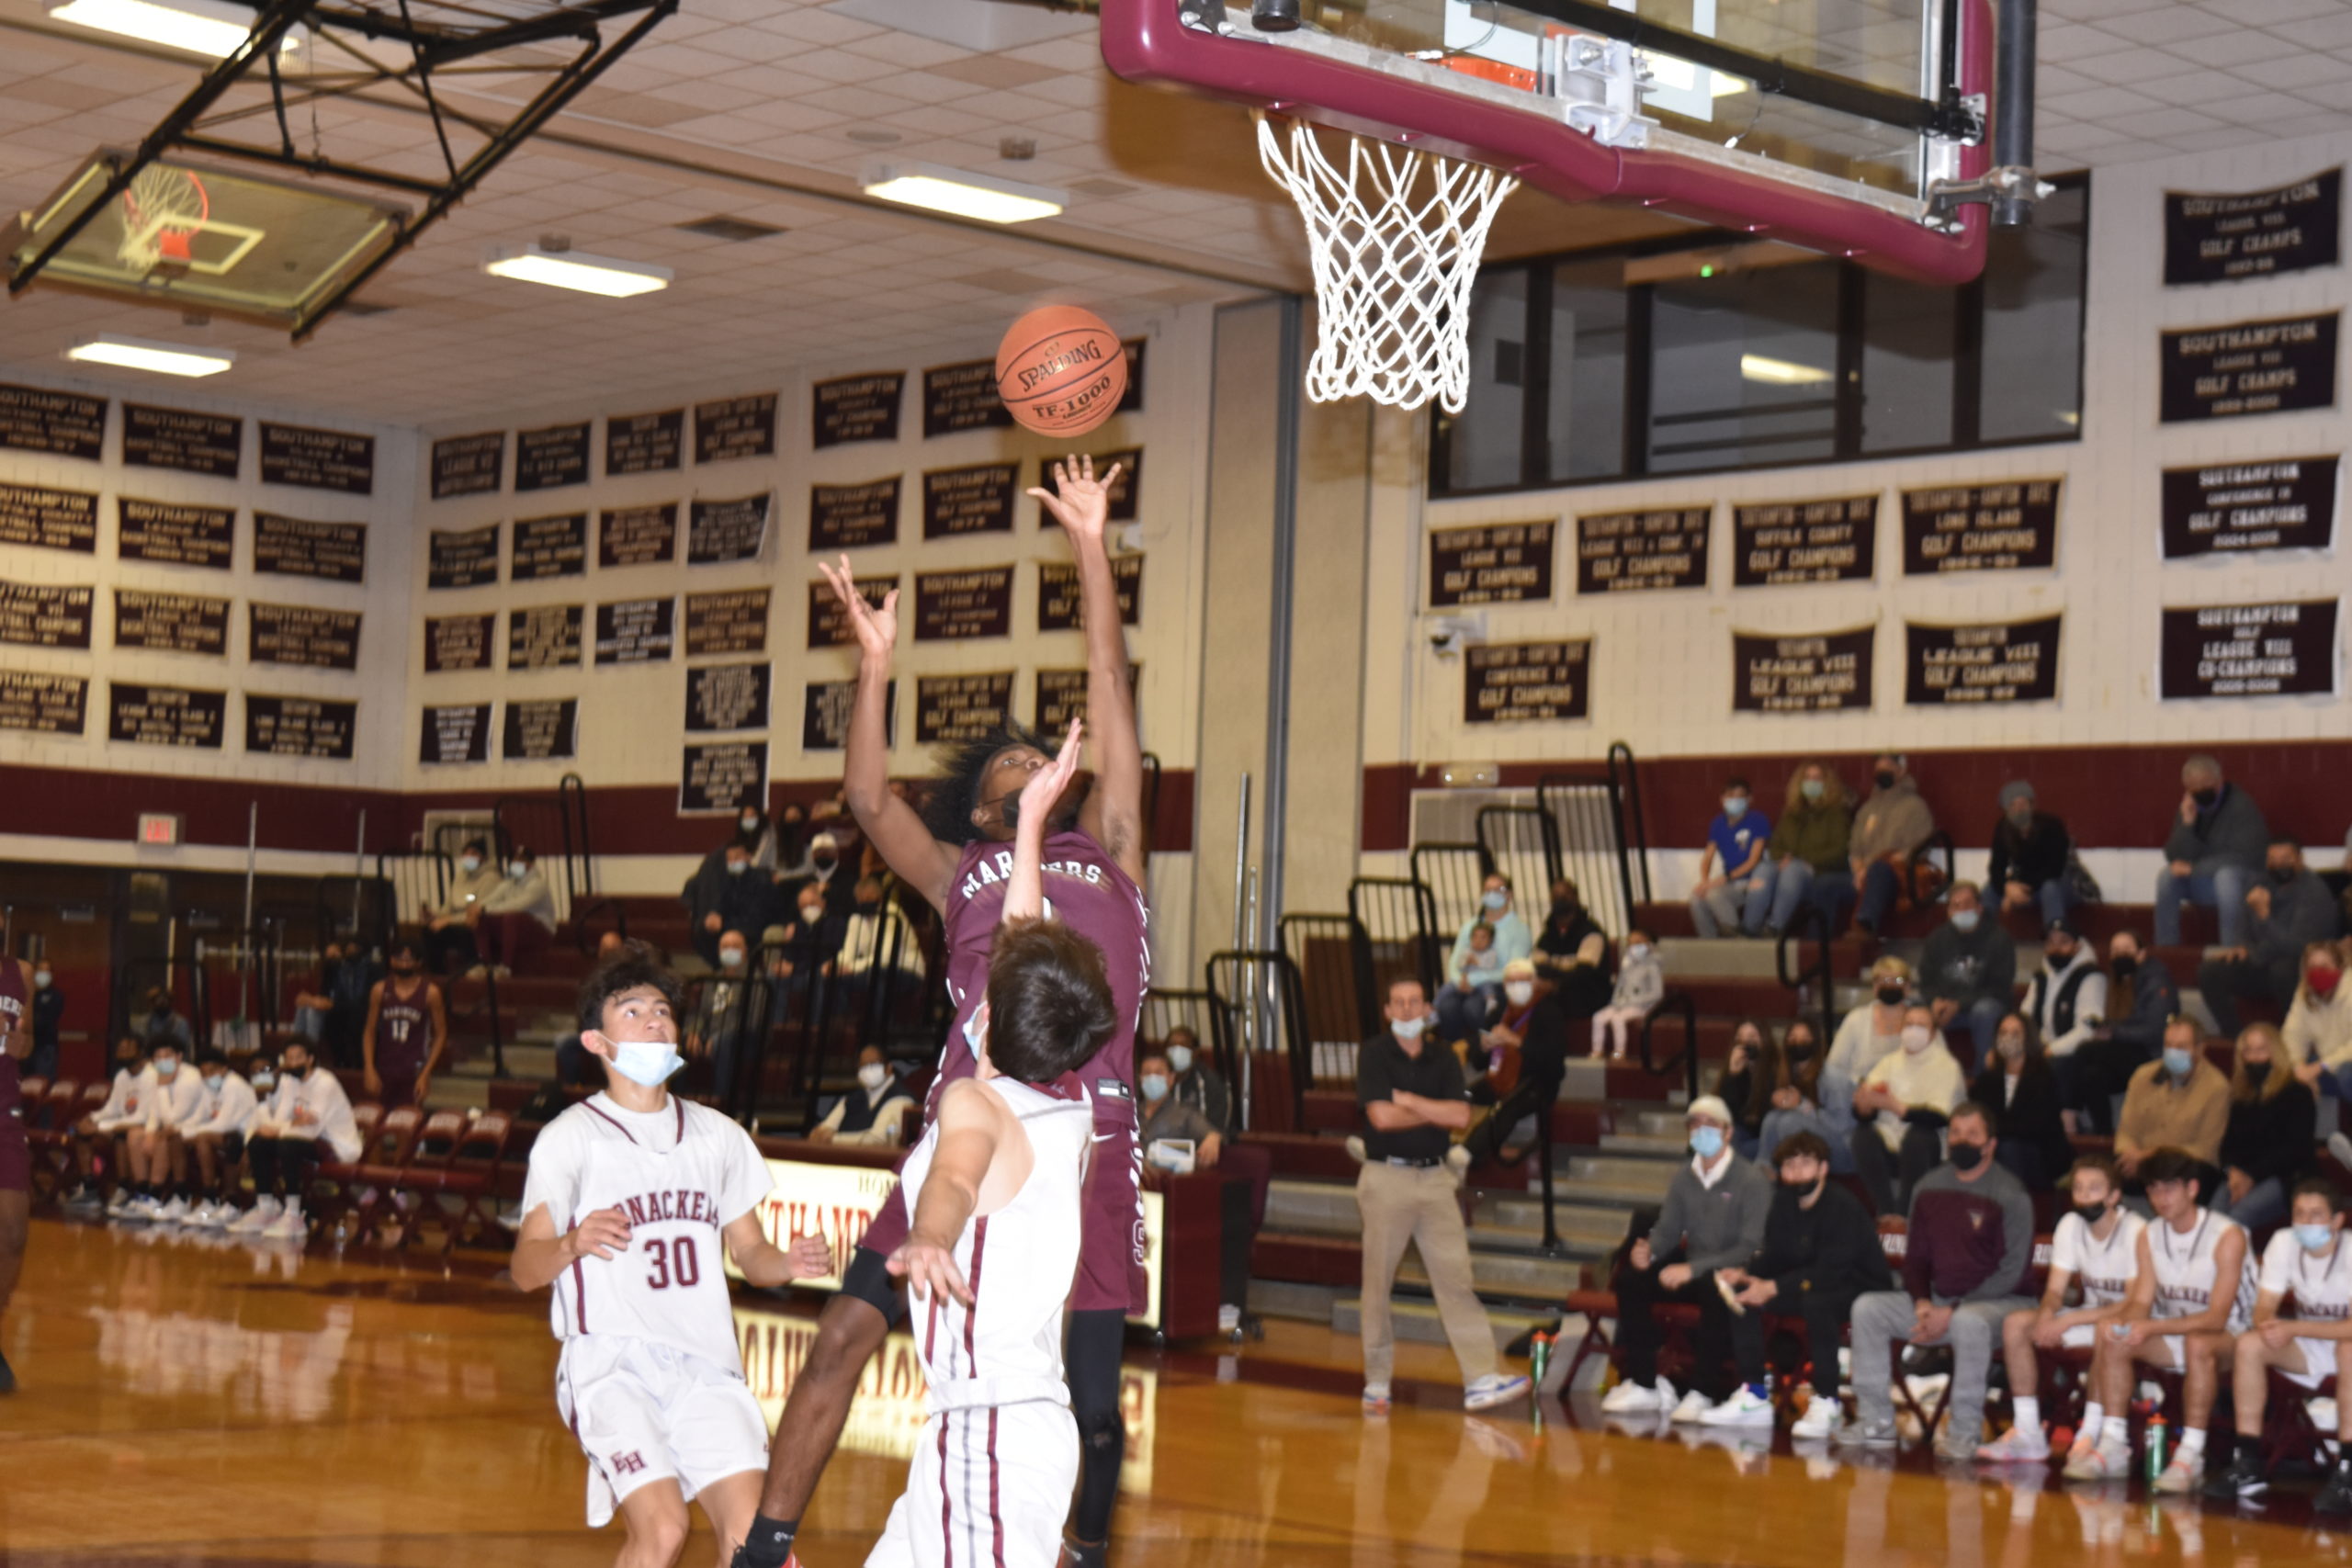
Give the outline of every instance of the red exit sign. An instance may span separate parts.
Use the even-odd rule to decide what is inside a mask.
[[[141,813],[138,819],[136,841],[142,845],[160,846],[177,846],[182,840],[183,818],[177,814]]]

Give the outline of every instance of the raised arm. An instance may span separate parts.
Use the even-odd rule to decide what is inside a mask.
[[[1081,751],[1084,719],[1074,719],[1057,756],[1049,764],[1034,772],[1021,792],[1015,833],[1015,854],[1002,908],[1002,922],[1041,918],[1046,914],[1042,885],[1042,856],[1050,808],[1074,776]]]
[[[1141,748],[1136,722],[1124,629],[1105,536],[1110,491],[1122,472],[1117,463],[1097,479],[1091,457],[1082,456],[1054,465],[1055,491],[1030,490],[1069,536],[1080,580],[1081,614],[1088,657],[1087,714],[1096,731],[1097,763],[1094,785],[1081,814],[1081,825],[1138,885],[1144,880]]]
[[[942,912],[956,863],[956,852],[934,839],[913,808],[889,790],[887,707],[897,630],[897,590],[888,592],[879,610],[867,604],[856,587],[845,555],[838,568],[820,561],[820,568],[852,623],[860,651],[858,681],[846,742],[843,794],[857,823],[894,874]]]

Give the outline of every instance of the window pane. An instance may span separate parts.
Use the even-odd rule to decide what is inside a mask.
[[[1870,453],[1948,446],[1953,439],[1955,381],[1953,358],[1959,292],[1948,287],[1931,287],[1884,275],[1866,275],[1862,278],[1864,340],[1862,357],[1862,449]]]
[[[1823,261],[1657,284],[1653,299],[1651,400],[1648,465],[1651,473],[1824,459],[1834,456],[1838,263]]]
[[[1623,471],[1626,302],[1622,259],[1562,264],[1553,275],[1549,397],[1547,412],[1548,475],[1555,481],[1603,479]]]
[[[1473,293],[1468,340],[1470,387],[1463,413],[1449,418],[1441,408],[1436,414],[1448,436],[1446,490],[1465,491],[1520,485],[1522,481],[1522,414],[1526,377],[1527,274],[1523,269],[1490,272],[1478,279]]]
[[[2031,226],[1993,230],[1984,278],[1984,359],[1980,437],[1985,443],[2074,434],[2079,430],[2081,401],[2080,372],[2086,188],[2071,184],[2038,205]]]

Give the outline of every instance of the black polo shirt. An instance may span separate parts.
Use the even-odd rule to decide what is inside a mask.
[[[1390,1100],[1398,1089],[1433,1100],[1464,1100],[1467,1096],[1460,1065],[1452,1050],[1425,1032],[1419,1055],[1410,1055],[1391,1033],[1385,1032],[1364,1042],[1360,1051],[1358,1077],[1359,1116],[1369,1160],[1394,1158],[1434,1160],[1442,1159],[1452,1142],[1448,1129],[1426,1124],[1396,1131],[1376,1130],[1360,1109],[1374,1101]]]

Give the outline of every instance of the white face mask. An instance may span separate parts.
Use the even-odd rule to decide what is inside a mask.
[[[721,948],[718,956],[721,966],[729,969],[741,968],[744,960],[744,952],[741,949]]]
[[[741,875],[749,870],[749,861],[729,860],[726,863],[726,871],[732,875]]]
[[[522,880],[526,875],[529,867],[526,863],[520,861],[509,862],[508,871],[511,877],[516,880]]]
[[[1167,1054],[1171,1068],[1180,1075],[1190,1071],[1194,1058],[1193,1049],[1182,1045],[1171,1045],[1167,1048]]]
[[[1627,948],[1627,957],[1637,961],[1645,958],[1652,952],[1649,943],[1634,943]]]
[[[1392,1033],[1401,1041],[1416,1041],[1422,1035],[1428,1021],[1426,1018],[1417,1018],[1409,1020],[1391,1021]]]
[[[275,1074],[265,1070],[255,1072],[250,1080],[255,1090],[265,1090],[274,1088],[276,1081]]]
[[[463,871],[469,874],[476,874],[481,870],[482,863],[481,857],[476,855],[466,855],[461,858],[460,863]]]
[[[623,1076],[646,1088],[657,1088],[685,1065],[673,1044],[662,1042],[610,1042],[614,1047],[613,1065]]]
[[[820,903],[808,904],[800,908],[800,919],[806,925],[814,926],[821,922],[824,915],[824,906]]]
[[[53,977],[51,972],[45,970],[35,971],[34,981],[37,989],[45,989],[50,987]]]
[[[1518,980],[1507,982],[1504,987],[1505,996],[1511,1006],[1524,1006],[1532,999],[1534,988],[1533,982]]]
[[[741,829],[747,834],[759,831],[761,824],[758,818],[752,817],[746,817],[741,819]]]
[[[882,1064],[866,1064],[857,1069],[857,1080],[867,1090],[878,1090],[888,1079],[889,1075],[887,1066]]]
[[[1905,1053],[1916,1055],[1925,1051],[1930,1043],[1932,1036],[1931,1029],[1924,1026],[1905,1026],[1901,1032],[1902,1048]]]

